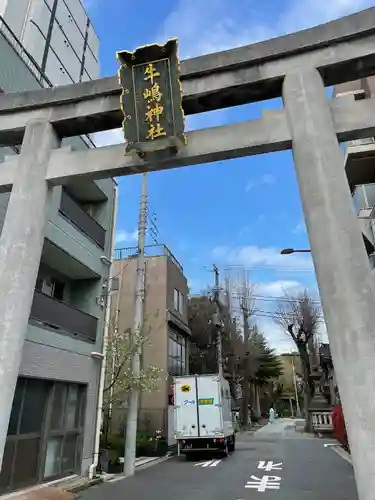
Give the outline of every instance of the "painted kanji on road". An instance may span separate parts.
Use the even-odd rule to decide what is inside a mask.
[[[270,476],[266,475],[260,478],[256,477],[258,476],[251,475],[250,479],[245,486],[245,488],[255,489],[259,492],[264,492],[267,490],[278,490],[280,487],[281,477],[277,476]]]

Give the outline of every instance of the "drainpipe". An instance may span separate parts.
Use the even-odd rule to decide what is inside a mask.
[[[99,460],[100,438],[101,425],[103,405],[105,377],[106,370],[107,350],[109,329],[110,317],[111,297],[109,293],[110,285],[107,290],[107,297],[104,323],[103,342],[103,355],[99,385],[99,391],[97,412],[96,423],[93,462],[90,466],[88,474],[89,480],[92,480],[96,472]],[[114,251],[118,201],[118,188],[116,183],[114,187],[114,206],[112,230],[112,238],[110,252],[110,257],[112,258]]]

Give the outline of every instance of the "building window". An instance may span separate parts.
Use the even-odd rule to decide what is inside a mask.
[[[185,311],[185,299],[184,295],[179,291],[180,290],[174,289],[174,310],[179,312],[182,315],[184,315]]]
[[[76,384],[55,383],[52,398],[52,409],[48,434],[43,478],[59,477],[75,471],[79,465],[80,457],[80,450],[81,430],[83,426],[84,406],[84,387]]]
[[[182,335],[178,334],[172,331],[169,336],[168,343],[168,371],[172,376],[184,375],[186,372],[186,338]]]
[[[55,278],[49,277],[38,277],[37,279],[35,289],[58,300],[63,301],[64,297],[65,283]]]
[[[62,477],[77,472],[80,467],[85,404],[85,386],[30,378],[19,378],[17,384],[14,396],[3,461],[3,465],[0,475],[0,493],[39,483],[46,479]]]

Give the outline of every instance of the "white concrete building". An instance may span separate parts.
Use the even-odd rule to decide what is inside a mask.
[[[373,273],[375,273],[375,160],[375,138],[369,137],[347,142],[346,147],[345,168],[349,184],[362,233],[367,253],[369,257]],[[375,76],[335,86],[334,97],[339,98],[344,97],[348,99],[360,100],[365,99],[374,98],[375,94]]]
[[[99,78],[99,41],[91,22],[80,0],[0,0],[0,11],[2,31],[10,31],[13,38],[17,39],[40,70],[53,85],[61,85]],[[48,82],[42,78],[43,86],[48,86]]]
[[[63,187],[55,187],[48,211],[43,250],[34,295],[7,435],[2,467],[0,473],[0,494],[75,474],[86,476],[94,460],[97,430],[97,415],[101,362],[91,354],[103,351],[105,312],[103,291],[108,286],[109,272],[108,261],[111,257],[114,222],[116,187],[112,178],[98,181],[73,181]],[[80,0],[0,0],[0,92],[18,92],[88,80],[99,77],[98,51],[99,42]],[[75,150],[94,146],[92,141],[86,136],[65,138],[62,142]],[[9,193],[0,193],[0,236],[8,205]],[[19,154],[20,145],[0,147],[0,157]]]

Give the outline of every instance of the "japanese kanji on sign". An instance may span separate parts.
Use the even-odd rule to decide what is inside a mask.
[[[123,51],[117,53],[117,58],[120,64],[119,75],[119,81],[122,88],[121,105],[124,116],[123,127],[126,144],[126,154],[133,153],[143,157],[152,153],[157,153],[166,156],[177,153],[178,149],[186,144],[184,113],[182,107],[182,93],[179,75],[179,62],[177,54],[177,39],[173,39],[162,45],[157,44],[140,47],[133,52]]]

